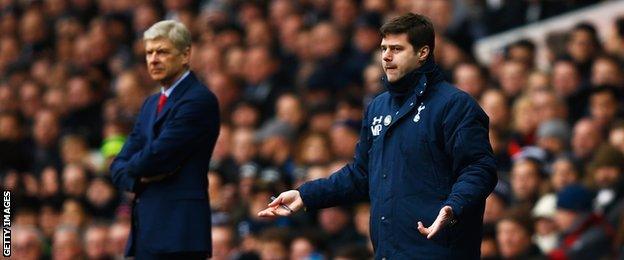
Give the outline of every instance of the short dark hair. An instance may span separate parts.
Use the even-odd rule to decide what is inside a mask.
[[[404,15],[394,18],[382,25],[380,29],[382,37],[385,37],[389,34],[398,34],[407,33],[409,43],[414,47],[414,49],[420,48],[426,45],[430,47],[430,53],[433,53],[435,46],[435,34],[433,25],[429,18],[419,14],[408,13]]]

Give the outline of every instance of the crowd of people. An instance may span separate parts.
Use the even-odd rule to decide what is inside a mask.
[[[498,1],[426,0],[258,0],[169,0],[161,1],[91,0],[0,1],[0,173],[3,189],[11,191],[12,256],[18,259],[122,259],[130,228],[131,194],[118,191],[111,183],[108,166],[120,150],[146,97],[160,89],[146,71],[142,32],[164,18],[180,20],[192,31],[193,41],[191,68],[218,97],[222,123],[207,175],[212,213],[213,259],[366,259],[373,256],[368,231],[370,204],[366,202],[315,211],[299,211],[292,218],[262,219],[256,213],[265,208],[271,196],[310,180],[326,177],[352,159],[365,107],[378,94],[383,92],[379,28],[386,19],[411,11],[429,16],[437,30],[434,56],[449,81],[475,98],[490,118],[490,141],[498,163],[499,182],[485,204],[482,259],[552,259],[615,257],[624,254],[624,40],[624,18],[614,20],[608,38],[599,38],[596,26],[581,20],[571,30],[547,35],[549,67],[546,71],[536,66],[536,45],[528,39],[511,43],[490,65],[476,62],[471,49],[477,39],[601,1]]]

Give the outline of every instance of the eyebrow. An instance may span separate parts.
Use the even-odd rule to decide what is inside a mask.
[[[380,44],[380,47],[396,47],[394,48],[399,47],[403,47],[403,45],[399,44],[390,44],[388,45]]]

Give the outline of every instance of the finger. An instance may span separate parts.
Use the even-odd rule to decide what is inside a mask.
[[[291,212],[281,207],[279,207],[279,208],[275,210],[276,214],[280,216],[287,216],[291,215]]]
[[[423,235],[428,235],[429,232],[428,229],[423,226],[422,222],[419,221],[418,224],[418,228],[419,232]]]
[[[266,208],[268,209],[263,210],[259,212],[258,211],[258,216],[261,217],[269,217],[269,218],[277,216],[274,210],[275,209],[270,208]]]
[[[429,233],[427,236],[427,239],[431,239],[439,230],[440,229],[440,225],[438,223],[434,223],[429,229],[430,232]]]
[[[269,203],[269,207],[277,207],[282,204],[283,204],[284,199],[283,197],[283,193],[281,194],[275,199]]]

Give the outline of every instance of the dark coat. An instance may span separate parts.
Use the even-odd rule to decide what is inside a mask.
[[[408,74],[401,81],[408,81],[409,88],[402,96],[387,85],[390,90],[377,96],[367,108],[363,121],[354,161],[326,179],[320,179],[302,185],[299,189],[306,208],[319,208],[351,203],[356,200],[371,200],[370,230],[376,259],[388,258],[393,259],[479,259],[485,199],[497,183],[496,165],[488,137],[488,118],[473,98],[444,81],[436,65],[431,60],[416,71]],[[457,221],[455,225],[446,227],[431,240],[420,234],[416,223],[421,220],[425,226],[431,225],[444,205],[450,205]]]
[[[136,244],[154,253],[165,253],[191,251],[204,251],[211,252],[211,219],[209,202],[207,194],[207,175],[210,158],[219,132],[219,111],[216,97],[191,72],[172,92],[160,114],[156,115],[159,93],[148,97],[142,108],[134,127],[123,148],[111,165],[111,173],[114,184],[122,190],[136,192],[136,198],[134,203],[133,226],[126,250],[126,255],[133,255]],[[161,175],[172,174],[163,180],[145,184],[138,182],[139,178]]]

